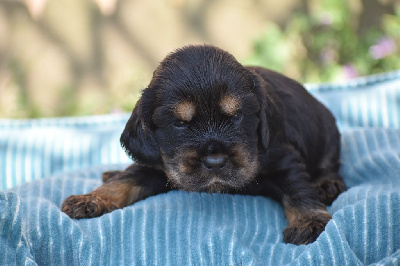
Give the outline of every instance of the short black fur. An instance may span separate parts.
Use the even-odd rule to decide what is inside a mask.
[[[136,105],[121,137],[121,144],[136,163],[125,171],[115,173],[105,184],[117,187],[128,178],[132,187],[125,195],[126,200],[117,207],[123,207],[148,196],[174,189],[269,196],[283,205],[289,223],[284,232],[284,242],[298,244],[306,244],[314,241],[323,230],[330,217],[324,205],[330,204],[346,188],[338,172],[339,166],[340,136],[331,113],[297,82],[273,71],[258,67],[244,67],[230,54],[218,48],[206,45],[184,47],[167,56],[155,71],[152,79]],[[104,190],[99,189],[91,193],[109,202],[116,201]],[[81,217],[83,214],[75,215],[72,203],[67,201],[63,204],[71,217]],[[139,198],[128,194],[139,188],[142,193]]]

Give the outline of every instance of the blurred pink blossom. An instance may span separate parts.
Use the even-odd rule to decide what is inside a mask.
[[[320,17],[320,23],[324,25],[328,25],[326,26],[332,25],[333,21],[332,15],[326,12],[323,12]]]
[[[47,1],[48,0],[25,0],[25,3],[29,12],[34,19],[38,19],[42,14],[46,5]]]
[[[351,64],[347,64],[342,67],[342,69],[346,78],[347,79],[351,79],[357,77],[359,76],[357,75],[359,75],[357,70],[354,65],[350,63]]]
[[[328,64],[334,62],[336,59],[336,52],[333,48],[327,47],[323,49],[320,54],[320,59],[323,63]]]
[[[372,58],[376,59],[380,59],[385,57],[395,52],[396,46],[395,42],[391,38],[387,37],[383,37],[374,45],[369,48],[369,52]]]
[[[113,114],[119,114],[123,113],[123,112],[122,108],[118,107],[116,107],[112,109],[110,113]]]
[[[111,15],[115,10],[117,2],[117,0],[94,0],[98,5],[101,11],[104,15]]]

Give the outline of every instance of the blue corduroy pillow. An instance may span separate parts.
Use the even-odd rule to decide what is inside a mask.
[[[0,120],[0,265],[187,265],[278,265],[282,264],[305,265],[362,265],[369,264],[398,265],[400,257],[400,111],[400,71],[358,79],[344,83],[309,85],[308,89],[334,113],[342,133],[341,172],[348,188],[327,210],[334,216],[316,242],[305,247],[282,243],[282,231],[287,224],[282,207],[271,199],[260,197],[198,193],[175,191],[155,196],[125,208],[94,219],[72,220],[60,211],[60,203],[71,194],[87,193],[101,184],[100,177],[102,171],[122,168],[131,163],[119,145],[119,136],[129,115],[112,115],[89,117],[28,120]]]

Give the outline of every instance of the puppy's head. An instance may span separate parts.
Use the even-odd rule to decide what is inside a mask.
[[[131,116],[121,137],[121,143],[128,153],[137,163],[163,169],[174,187],[190,191],[211,191],[240,190],[254,179],[259,169],[259,146],[265,142],[265,128],[262,122],[264,115],[260,115],[262,107],[260,92],[255,91],[258,83],[255,79],[254,74],[237,62],[235,58],[226,52],[213,46],[202,45],[185,47],[167,56],[157,68],[149,85],[144,91]]]

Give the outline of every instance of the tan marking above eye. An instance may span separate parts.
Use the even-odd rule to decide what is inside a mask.
[[[174,110],[174,112],[175,116],[180,120],[188,122],[191,121],[195,114],[195,106],[192,102],[186,101],[176,104]]]
[[[241,105],[238,97],[231,95],[227,95],[223,97],[220,102],[220,106],[223,112],[228,115],[232,116],[236,114],[236,113],[240,108]]]

